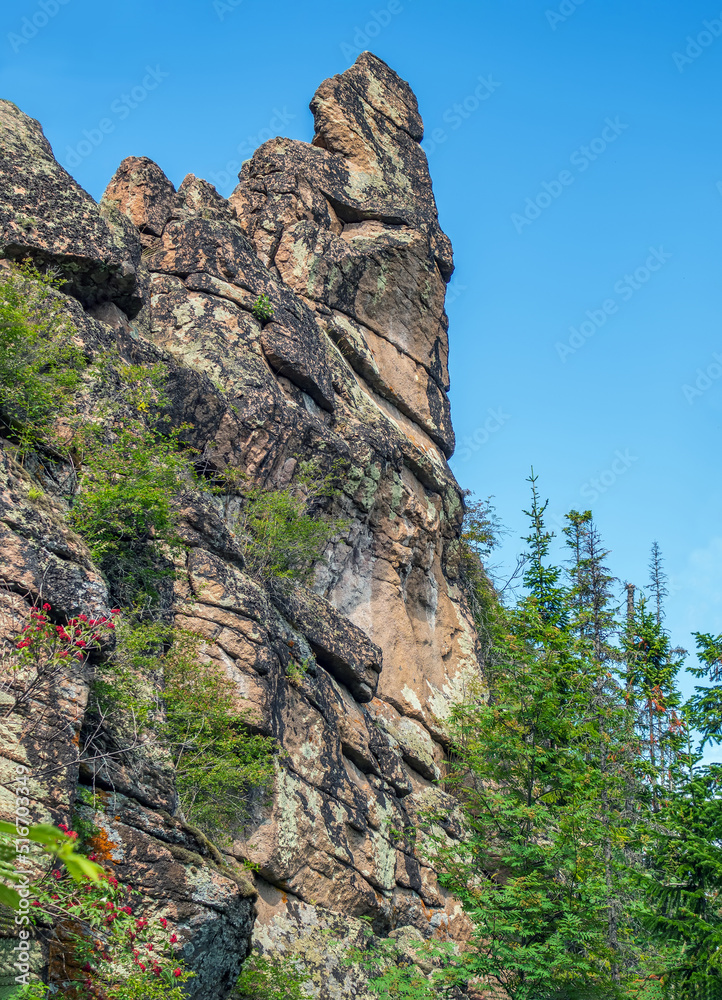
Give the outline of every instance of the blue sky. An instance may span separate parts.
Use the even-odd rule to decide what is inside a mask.
[[[273,133],[310,140],[313,124],[307,104],[321,80],[348,67],[362,48],[371,48],[413,85],[427,127],[425,140],[442,224],[454,243],[457,267],[449,300],[453,416],[459,447],[451,464],[462,486],[494,500],[511,534],[498,559],[512,564],[528,498],[527,476],[533,463],[553,518],[591,505],[621,580],[646,583],[649,547],[658,540],[672,581],[667,620],[675,642],[691,647],[690,630],[722,632],[722,524],[720,520],[722,384],[720,237],[722,230],[722,2],[662,0],[499,0],[495,2],[399,0],[259,4],[256,0],[127,0],[122,4],[92,0],[11,0],[0,11],[0,93],[40,120],[58,158],[96,199],[124,156],[149,155],[177,185],[189,171],[207,178],[229,195],[242,160]]]

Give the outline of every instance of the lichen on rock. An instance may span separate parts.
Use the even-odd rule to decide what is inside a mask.
[[[199,976],[188,984],[193,997],[223,998],[250,946],[293,952],[309,963],[318,1000],[364,995],[340,959],[366,916],[380,934],[408,926],[420,935],[463,940],[467,927],[459,906],[440,887],[404,832],[418,823],[426,805],[455,807],[435,783],[444,774],[445,715],[480,666],[474,628],[455,578],[463,496],[446,462],[454,447],[448,396],[448,325],[443,298],[453,267],[450,243],[439,226],[416,100],[409,86],[373,54],[364,53],[348,71],[322,84],[312,101],[316,132],[312,144],[280,138],[268,141],[244,164],[235,193],[226,201],[206,182],[189,174],[177,191],[158,165],[143,157],[124,160],[98,206],[56,162],[38,124],[7,102],[0,102],[1,250],[5,256],[53,264],[67,281],[62,288],[83,345],[91,355],[102,341],[136,362],[162,361],[168,370],[169,418],[203,459],[208,477],[240,475],[260,487],[284,486],[299,462],[313,458],[323,475],[340,462],[344,471],[332,505],[345,526],[329,543],[310,585],[276,586],[250,578],[221,500],[206,496],[187,499],[180,529],[185,544],[173,587],[163,594],[163,613],[203,637],[205,653],[230,678],[253,711],[254,725],[282,747],[274,793],[223,848],[223,865],[181,821],[172,789],[149,761],[122,759],[102,772],[76,761],[46,804],[55,816],[70,808],[78,780],[101,789],[94,820],[116,852],[111,859],[158,905],[168,905],[184,930],[184,954]],[[11,618],[42,594],[69,615],[109,600],[105,582],[84,544],[65,524],[63,503],[49,495],[29,516],[25,475],[4,443],[0,468],[0,568]],[[81,727],[87,699],[86,682],[67,692],[67,710]],[[262,324],[252,308],[260,295],[268,296],[274,316]],[[257,868],[254,889],[237,877],[246,859]],[[321,931],[344,925],[347,939],[332,947]]]

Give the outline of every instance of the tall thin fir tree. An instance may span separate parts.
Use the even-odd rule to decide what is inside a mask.
[[[528,546],[526,565],[523,582],[529,593],[530,597],[536,601],[542,624],[566,629],[568,621],[568,591],[560,582],[562,571],[559,567],[547,565],[546,561],[554,533],[546,530],[544,517],[549,501],[541,503],[537,485],[538,478],[532,467],[530,476],[526,480],[531,484],[532,496],[531,509],[522,511],[530,518],[531,526],[530,535],[523,537]]]
[[[648,587],[656,610],[657,623],[660,627],[664,618],[664,600],[668,595],[668,578],[663,568],[663,559],[658,542],[654,540],[652,547],[649,564],[650,582]]]
[[[606,887],[607,935],[613,981],[618,982],[621,974],[621,958],[619,948],[619,925],[623,904],[615,869],[612,825],[614,816],[626,819],[630,813],[625,808],[630,796],[626,767],[629,755],[627,712],[619,695],[619,689],[608,666],[610,660],[618,658],[618,653],[611,641],[618,631],[617,608],[613,592],[615,580],[605,563],[609,553],[604,547],[590,511],[579,512],[573,509],[566,515],[567,525],[563,530],[570,553],[570,565],[567,571],[571,582],[570,602],[574,610],[572,627],[589,659],[589,712],[598,735],[595,741],[594,756],[599,772],[599,792],[602,806],[600,820],[603,831],[601,839]]]

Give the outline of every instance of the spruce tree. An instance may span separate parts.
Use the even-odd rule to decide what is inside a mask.
[[[667,576],[663,568],[663,559],[658,542],[654,541],[652,547],[649,564],[650,582],[648,588],[651,594],[656,611],[657,624],[661,627],[664,616],[663,602],[668,593]]]
[[[530,520],[530,532],[524,539],[528,546],[525,572],[523,576],[523,582],[538,607],[540,620],[545,625],[551,625],[558,628],[566,628],[569,615],[569,608],[566,589],[559,583],[562,573],[561,568],[546,563],[554,533],[546,530],[544,517],[549,501],[541,503],[537,487],[538,478],[532,468],[530,477],[526,479],[531,485],[532,496],[531,509],[522,511]]]

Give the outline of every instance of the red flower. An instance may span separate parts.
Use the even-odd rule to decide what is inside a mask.
[[[153,949],[153,945],[152,944],[148,944],[147,946],[147,950],[150,951],[154,950]]]
[[[130,906],[126,906],[120,909],[124,912],[129,915],[133,913]]]
[[[176,978],[180,977],[182,973],[180,968],[176,968],[173,972],[173,974]]]
[[[58,658],[67,658],[70,654],[66,651],[61,651],[57,654]]]
[[[167,927],[167,919],[162,917],[161,917],[159,921],[161,925],[164,929]]]
[[[84,622],[88,622],[88,619],[86,615],[81,614],[78,619],[80,621]]]
[[[47,611],[51,610],[51,605],[47,603],[45,603],[41,606],[43,611]]]
[[[87,644],[84,640],[79,640],[75,643],[76,647],[82,648],[86,648]]]
[[[146,969],[146,966],[142,963],[139,963],[139,968],[143,971],[147,970]]]
[[[115,629],[115,624],[111,622],[106,626],[110,629]]]
[[[81,663],[83,659],[83,655],[84,654],[80,653],[75,656],[76,660],[81,661]]]
[[[34,906],[35,907],[39,907],[40,905],[40,904],[37,900],[33,900],[30,905]]]
[[[170,936],[169,940],[171,944],[172,944],[176,943],[178,939],[176,934],[174,933]]]
[[[110,613],[114,615],[117,615],[121,613],[121,610],[119,609],[111,609]]]

